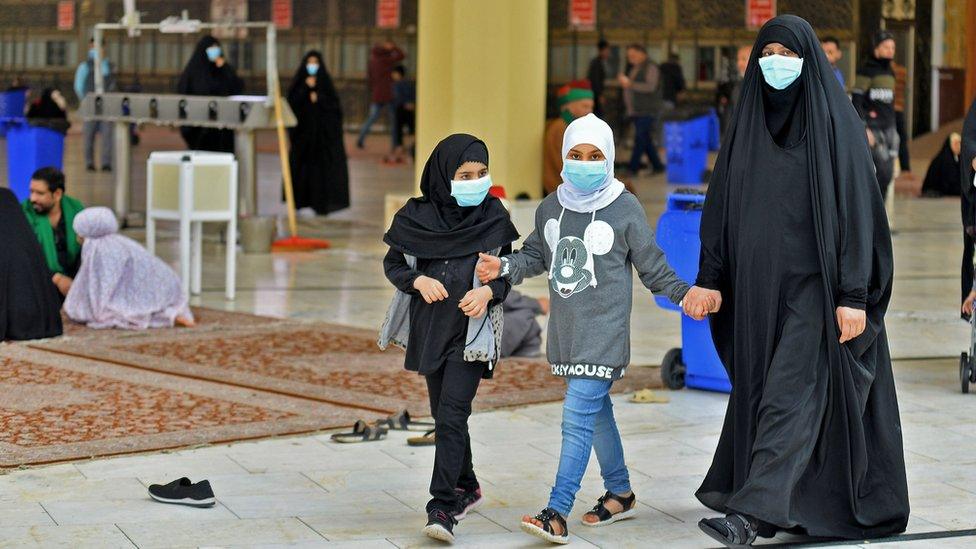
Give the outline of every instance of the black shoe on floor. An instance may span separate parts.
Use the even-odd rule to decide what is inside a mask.
[[[97,171],[96,167],[92,164],[88,164],[86,168],[87,171],[90,172],[95,172]]]
[[[459,488],[455,489],[458,495],[458,505],[457,510],[454,514],[455,520],[459,521],[464,519],[468,513],[480,506],[484,501],[480,486],[479,488],[469,491]]]
[[[184,477],[164,485],[153,484],[149,486],[148,491],[151,498],[159,502],[185,505],[197,507],[209,507],[215,505],[215,497],[208,480],[193,484],[189,479]]]
[[[457,520],[447,513],[441,510],[435,509],[428,514],[428,520],[427,524],[423,530],[424,534],[433,539],[450,543],[453,543],[455,539],[453,532],[453,527],[457,524]]]
[[[110,165],[104,165],[106,166],[102,166],[101,171],[106,172],[112,172],[112,166]]]
[[[698,523],[700,529],[706,534],[715,540],[729,547],[750,547],[756,539],[758,534],[756,525],[752,524],[749,519],[739,514],[730,514],[724,517],[703,519]]]

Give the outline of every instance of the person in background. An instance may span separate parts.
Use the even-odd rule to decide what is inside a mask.
[[[536,317],[549,314],[549,298],[535,298],[527,296],[512,289],[503,304],[504,320],[504,328],[501,347],[501,358],[512,357],[535,358],[541,356],[542,328]]]
[[[592,112],[598,117],[603,118],[605,100],[603,94],[605,87],[605,82],[609,73],[609,60],[611,51],[609,42],[604,39],[600,39],[597,45],[598,54],[590,61],[587,76],[593,95],[593,107]]]
[[[89,120],[83,122],[83,131],[84,153],[87,170],[92,173],[97,170],[94,158],[96,136],[100,136],[101,142],[100,147],[101,169],[105,171],[111,171],[113,148],[114,144],[111,123],[107,121],[99,121]],[[80,103],[86,95],[95,91],[95,74],[94,67],[96,52],[94,39],[90,39],[86,59],[79,64],[75,72],[74,83],[74,91]],[[109,60],[104,55],[104,48],[101,48],[101,68],[105,91],[114,91],[115,87],[114,77]]]
[[[30,183],[30,197],[22,203],[22,210],[42,249],[52,281],[64,295],[79,267],[80,246],[76,238],[73,227],[74,217],[85,208],[80,201],[65,194],[65,177],[61,171],[53,167],[46,167],[38,170],[32,175]]]
[[[594,94],[591,89],[591,83],[586,80],[575,80],[561,87],[557,92],[557,98],[560,108],[560,116],[547,122],[544,135],[543,178],[545,195],[554,192],[562,182],[561,173],[563,167],[562,141],[567,127],[574,120],[591,113],[595,105]]]
[[[976,100],[971,105],[965,118],[962,130],[959,164],[960,168],[961,217],[962,221],[964,246],[961,273],[961,300],[964,300],[971,290],[974,278],[974,267],[973,263],[974,245],[976,238],[976,186],[974,186],[974,171],[976,171]],[[969,319],[969,315],[964,314],[962,318]]]
[[[660,69],[657,64],[651,61],[644,46],[635,43],[627,46],[627,59],[631,66],[627,73],[618,75],[618,79],[622,88],[628,117],[633,121],[635,132],[634,146],[629,165],[630,173],[636,175],[640,169],[643,156],[647,154],[653,173],[662,173],[665,168],[653,139],[655,125],[659,119],[663,108],[663,94]]]
[[[843,73],[837,64],[843,57],[843,53],[841,49],[839,40],[833,36],[827,36],[820,39],[821,46],[830,65],[833,73],[842,87],[846,90],[846,83]]]
[[[221,44],[214,36],[208,35],[200,39],[178,82],[177,93],[185,95],[220,96],[229,96],[243,93],[244,83],[235,70],[227,61]],[[193,150],[226,152],[234,153],[234,130],[186,126],[182,126],[180,131],[188,147]]]
[[[686,84],[679,57],[675,52],[668,55],[668,61],[660,65],[660,71],[662,79],[661,85],[663,86],[662,94],[666,110],[672,110],[677,104],[679,96],[686,88]]]
[[[894,100],[893,104],[895,112],[895,127],[899,138],[898,153],[900,176],[914,181],[915,177],[911,172],[911,160],[909,148],[909,137],[907,130],[905,111],[907,78],[907,68],[893,61],[892,67],[895,77]]]
[[[58,291],[50,280],[50,275],[43,253],[35,235],[24,216],[13,192],[6,188],[0,188],[0,245],[0,341],[43,339],[61,335],[63,327],[60,313],[61,303]]]
[[[396,164],[405,163],[406,151],[404,143],[404,134],[415,135],[416,85],[414,81],[407,78],[406,69],[403,65],[399,65],[392,70],[394,98],[393,109],[394,107],[393,152],[393,157],[388,160],[392,163]],[[413,144],[410,148],[410,156],[413,157]]]
[[[311,208],[316,214],[325,215],[348,207],[350,203],[347,159],[343,138],[343,114],[339,98],[330,75],[325,66],[321,52],[311,50],[304,55],[297,69],[287,92],[287,98],[298,124],[289,130],[291,145],[289,157],[293,181],[296,208],[302,209]]]
[[[370,95],[370,102],[368,115],[361,128],[357,141],[357,147],[362,150],[365,146],[365,139],[373,125],[379,117],[382,110],[387,112],[391,136],[394,130],[394,116],[392,105],[394,99],[392,71],[406,57],[403,52],[391,39],[373,47],[370,58],[367,71],[367,82]]]
[[[111,328],[134,330],[179,326],[190,327],[194,325],[194,320],[177,274],[165,262],[151,254],[134,240],[118,234],[118,224],[114,214],[109,208],[93,207],[82,211],[74,218],[73,227],[82,245],[81,267],[73,281],[69,284],[64,306],[65,315],[72,320],[94,329],[107,329]]]
[[[736,54],[736,71],[734,79],[724,85],[720,88],[718,101],[719,107],[719,113],[723,136],[728,126],[741,91],[742,83],[748,63],[752,47],[747,45],[738,47]]]
[[[32,126],[45,127],[65,134],[70,126],[67,117],[67,102],[60,90],[49,86],[43,90],[40,96],[29,105],[26,115]]]
[[[922,186],[921,195],[925,197],[959,196],[961,191],[961,179],[960,158],[962,142],[962,138],[959,133],[953,132],[947,138],[942,148],[931,161]]]
[[[854,106],[866,127],[866,132],[876,170],[876,177],[882,196],[886,196],[894,171],[894,159],[898,156],[899,143],[894,106],[896,80],[891,65],[896,47],[893,34],[882,29],[875,34],[873,42],[874,49],[857,73],[852,94],[852,101]]]

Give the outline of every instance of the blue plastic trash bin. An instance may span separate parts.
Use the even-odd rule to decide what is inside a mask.
[[[51,166],[63,169],[64,134],[48,128],[32,126],[24,121],[20,122],[4,124],[7,128],[8,182],[9,187],[17,196],[19,200],[26,200],[29,196],[30,177],[39,168]]]
[[[708,152],[712,144],[710,114],[706,113],[682,120],[674,120],[665,122],[664,127],[666,154],[667,160],[667,179],[668,183],[687,184],[699,184],[703,182],[703,175],[706,169]]]
[[[26,95],[27,89],[20,89],[4,92],[0,92],[0,121],[7,121],[23,119],[25,111]],[[7,124],[0,124],[0,138],[6,134]]]
[[[708,320],[696,321],[681,313],[682,348],[669,350],[662,363],[662,379],[668,388],[679,389],[685,386],[698,389],[729,393],[731,386],[727,374],[714,346]],[[666,208],[658,222],[656,238],[668,261],[678,276],[690,284],[697,278],[700,249],[700,225],[705,195],[699,190],[679,190],[668,195]],[[657,304],[666,309],[680,311],[679,307],[662,297],[656,297]]]

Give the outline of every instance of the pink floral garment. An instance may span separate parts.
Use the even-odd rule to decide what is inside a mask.
[[[111,210],[101,207],[84,209],[75,217],[73,225],[75,232],[84,239],[81,255],[81,265],[64,303],[64,311],[70,319],[96,329],[111,328],[138,330],[150,328],[173,327],[176,316],[193,319],[178,275],[160,259],[150,254],[138,243],[117,233],[118,229],[116,218]]]

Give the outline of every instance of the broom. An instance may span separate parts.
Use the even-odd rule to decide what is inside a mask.
[[[282,100],[279,80],[274,78],[274,101],[276,125],[280,160],[286,201],[290,236],[276,241],[272,244],[272,251],[305,251],[329,248],[331,244],[326,240],[299,237],[298,233],[294,195],[290,165],[288,158],[285,132],[282,109]]]

